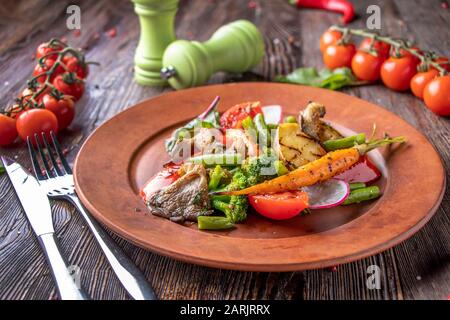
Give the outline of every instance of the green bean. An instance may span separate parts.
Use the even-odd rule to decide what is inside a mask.
[[[270,137],[271,139],[270,133],[264,119],[264,117],[262,113],[258,113],[253,119],[258,135],[258,141],[260,146],[270,146]]]
[[[216,200],[224,202],[229,203],[231,199],[231,196],[229,195],[211,195],[210,197],[212,201],[215,201]]]
[[[210,171],[209,178],[208,189],[211,190],[216,190],[219,185],[221,180],[225,175],[220,165],[216,165],[216,167]]]
[[[343,205],[347,205],[361,202],[374,199],[379,197],[381,194],[380,190],[378,186],[370,186],[364,188],[358,189],[351,191],[349,196],[343,203]]]
[[[364,133],[361,133],[356,135],[338,139],[328,140],[324,142],[323,141],[324,148],[325,146],[326,151],[332,151],[340,149],[350,148],[354,146],[356,144],[363,144],[366,142],[366,138]]]
[[[286,116],[284,119],[284,123],[297,123],[297,118],[296,120],[295,116],[289,115],[291,116]]]
[[[186,160],[187,162],[191,162],[197,164],[201,164],[208,167],[219,165],[226,166],[236,166],[242,163],[242,155],[238,153],[221,153],[219,154],[205,154],[193,157]]]
[[[234,227],[234,225],[229,219],[225,217],[213,216],[198,216],[197,221],[198,219],[198,229],[203,230],[220,230],[232,228]]]
[[[355,183],[351,183],[349,184],[350,188],[350,192],[351,191],[358,189],[365,188],[366,186],[366,184],[362,182],[353,182]]]
[[[272,132],[272,130],[277,130],[278,126],[277,124],[267,124],[267,126],[270,132]]]
[[[285,174],[289,172],[289,171],[283,163],[283,162],[279,160],[275,160],[277,161],[274,161],[274,166],[278,176],[284,175]]]

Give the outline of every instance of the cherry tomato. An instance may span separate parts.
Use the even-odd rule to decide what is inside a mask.
[[[392,57],[388,58],[381,66],[381,78],[384,84],[389,88],[396,91],[407,91],[410,87],[410,82],[412,78],[417,72],[417,65],[416,61],[412,58],[407,56],[407,57],[398,58]]]
[[[36,51],[36,58],[39,59],[44,56],[52,52],[60,52],[63,48],[63,47],[57,44],[50,46],[51,45],[47,42],[39,45]],[[48,58],[51,59],[56,60],[57,58],[57,54],[53,54],[55,55],[49,55]]]
[[[423,99],[423,91],[426,85],[432,80],[439,75],[438,71],[434,69],[431,69],[425,72],[420,72],[413,76],[411,80],[410,85],[411,90],[415,96],[421,99]]]
[[[329,45],[325,50],[323,54],[323,60],[325,64],[328,68],[333,69],[341,67],[351,67],[351,62],[353,57],[356,52],[355,46],[352,44],[347,44],[345,45]]]
[[[73,74],[67,73],[59,75],[53,80],[53,84],[57,90],[66,95],[72,96],[75,102],[80,99],[84,92],[84,85],[83,81],[73,76]]]
[[[327,30],[321,35],[320,40],[320,50],[323,54],[327,46],[336,44],[338,40],[342,38],[342,33],[338,31],[334,30]]]
[[[242,121],[249,116],[253,117],[257,114],[262,113],[261,105],[260,102],[247,102],[238,104],[230,108],[226,111],[223,114],[220,118],[220,123],[222,127],[226,129],[231,128],[242,128]]]
[[[63,130],[69,126],[73,120],[75,115],[74,102],[71,96],[62,96],[59,100],[51,94],[46,94],[42,99],[45,109],[49,110],[54,113],[58,121],[58,129],[59,131]]]
[[[250,203],[255,210],[262,215],[268,218],[276,220],[283,220],[291,218],[297,215],[306,208],[308,207],[308,194],[302,191],[289,191],[285,192],[270,194],[249,195],[248,198]]]
[[[147,182],[143,188],[140,192],[140,196],[146,201],[150,195],[169,185],[175,181],[180,177],[178,173],[179,165],[171,164],[155,175],[149,180]]]
[[[35,67],[33,73],[33,77],[35,77],[49,70],[54,65],[55,61],[55,60],[46,58],[44,62],[44,65],[42,66],[38,63]],[[50,76],[50,81],[54,81],[52,80],[58,75],[64,72],[63,66],[59,65],[58,65],[52,74],[51,78]],[[47,75],[43,75],[36,79],[39,83],[43,83],[47,80]]]
[[[84,64],[79,61],[76,57],[72,56],[67,56],[63,58],[63,63],[65,64],[69,71],[75,73],[79,78],[84,79],[88,76],[89,72],[89,68],[87,64],[84,63]]]
[[[423,94],[424,101],[426,106],[435,113],[439,115],[446,116],[450,116],[450,76],[446,75],[437,78],[431,81],[426,85],[424,89]]]
[[[379,41],[375,41],[373,44],[373,49],[377,52],[380,57],[385,57],[386,59],[389,55],[390,49],[390,45],[386,43]],[[359,50],[364,51],[369,51],[371,47],[372,39],[368,38],[365,38],[361,43],[359,47]]]
[[[450,68],[449,59],[445,57],[440,57],[436,59],[435,58],[434,62],[438,63],[441,67],[450,72]],[[431,66],[430,68],[432,69],[436,69],[435,68]]]
[[[3,114],[0,114],[0,146],[6,146],[11,144],[14,142],[18,135],[16,127],[16,120]]]
[[[354,73],[359,79],[367,81],[377,81],[380,77],[380,72],[381,66],[385,59],[380,56],[374,56],[371,54],[363,51],[359,51],[352,57],[351,67]]]
[[[44,132],[47,138],[50,139],[50,131],[57,133],[58,129],[58,122],[56,116],[50,111],[45,109],[35,108],[36,109],[31,109],[24,112],[19,115],[16,121],[16,125],[17,131],[20,137],[25,141],[28,136],[33,137],[36,133],[40,137],[42,132]],[[32,139],[34,144],[35,139]]]

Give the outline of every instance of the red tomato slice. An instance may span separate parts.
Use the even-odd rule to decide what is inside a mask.
[[[145,185],[140,192],[140,196],[146,201],[149,196],[163,188],[168,186],[175,181],[180,177],[178,173],[179,165],[170,165],[165,168],[152,177]]]
[[[247,102],[235,105],[223,113],[220,119],[220,124],[224,129],[235,128],[235,129],[242,128],[242,121],[249,116],[253,117],[260,113],[262,113],[261,104],[258,100],[257,102]]]
[[[366,156],[362,156],[357,163],[352,166],[351,168],[334,177],[336,178],[345,181],[349,183],[356,182],[370,183],[376,180],[381,177],[381,173],[374,163],[370,161],[370,159]]]
[[[308,194],[302,191],[287,191],[285,192],[270,194],[263,194],[249,195],[248,198],[250,203],[255,210],[262,215],[268,218],[276,220],[283,220],[291,218],[297,215],[306,208],[308,207]]]

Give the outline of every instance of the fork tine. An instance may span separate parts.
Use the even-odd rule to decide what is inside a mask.
[[[40,155],[42,161],[44,165],[47,177],[48,178],[52,178],[53,176],[52,172],[48,163],[42,146],[41,145],[38,134],[36,133],[34,136],[34,137],[36,141],[36,145]]]
[[[72,174],[72,170],[69,165],[64,155],[63,154],[61,147],[53,131],[51,131],[50,134],[53,145],[56,151],[67,174]]]
[[[45,178],[40,167],[34,148],[32,145],[31,140],[29,136],[28,135],[26,141],[28,149],[28,150],[31,160],[33,169],[36,176],[38,180],[44,180]]]
[[[53,166],[54,171],[55,171],[58,176],[62,176],[63,174],[63,173],[59,167],[52,150],[48,142],[48,138],[47,140],[46,135],[43,131],[41,134],[45,147],[48,151],[48,154]]]

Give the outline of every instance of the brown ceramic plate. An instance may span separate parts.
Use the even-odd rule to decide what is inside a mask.
[[[165,94],[138,104],[117,115],[98,128],[84,144],[76,160],[75,175],[76,190],[85,206],[102,223],[127,240],[157,253],[192,263],[221,268],[257,271],[285,271],[321,268],[353,261],[385,250],[406,239],[419,230],[431,217],[441,202],[445,185],[445,175],[439,156],[426,138],[399,117],[373,104],[342,93],[302,86],[266,83],[240,83],[202,87]],[[241,101],[260,100],[263,105],[281,104],[286,113],[295,114],[311,100],[323,103],[327,109],[327,119],[353,131],[370,133],[375,122],[380,132],[387,132],[391,135],[407,135],[410,145],[394,152],[372,152],[372,157],[383,170],[383,178],[378,182],[384,192],[382,198],[367,204],[314,211],[311,215],[276,222],[251,213],[247,221],[231,231],[219,232],[198,231],[195,225],[183,226],[150,214],[137,193],[145,181],[155,174],[168,159],[163,146],[164,139],[176,128],[202,112],[217,94],[221,97],[220,112]]]

